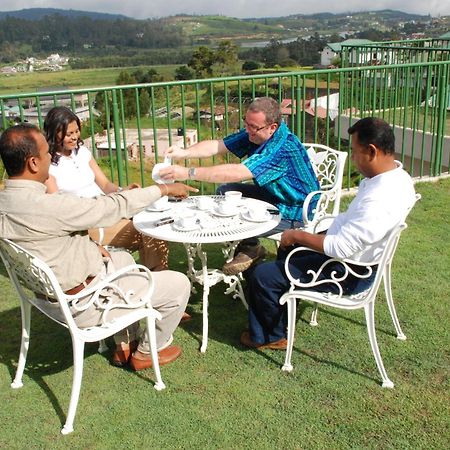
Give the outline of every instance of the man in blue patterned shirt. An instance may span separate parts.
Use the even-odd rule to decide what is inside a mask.
[[[217,194],[223,194],[227,191],[234,190],[241,191],[245,197],[255,198],[271,203],[280,210],[282,219],[278,227],[267,234],[268,235],[301,225],[303,202],[309,193],[319,189],[319,184],[304,146],[282,121],[279,104],[271,98],[265,97],[254,100],[249,106],[244,121],[244,129],[221,140],[202,141],[186,149],[173,146],[168,149],[165,154],[173,159],[206,158],[230,152],[240,158],[247,157],[238,164],[223,164],[207,167],[186,167],[175,165],[162,169],[158,174],[166,181],[187,179],[217,183],[226,183],[218,187]],[[228,275],[236,274],[247,269],[254,263],[264,257],[265,250],[254,237],[241,242],[236,251],[234,259],[224,265],[223,270]],[[253,184],[241,183],[247,180],[253,180]],[[312,201],[311,208],[316,205]]]

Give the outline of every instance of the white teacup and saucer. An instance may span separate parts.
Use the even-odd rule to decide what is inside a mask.
[[[226,202],[232,204],[236,206],[240,206],[242,203],[242,192],[238,191],[228,191],[224,193],[225,201]]]
[[[154,212],[161,212],[169,210],[171,207],[168,196],[163,196],[151,204],[146,208],[147,211]]]
[[[225,200],[219,203],[214,210],[214,214],[221,217],[229,217],[237,215],[239,213],[239,209],[237,205],[232,202],[229,202]]]
[[[202,211],[204,211],[211,210],[214,206],[215,202],[214,202],[213,198],[206,196],[197,196],[199,197],[195,198],[195,202],[196,208]]]
[[[196,215],[194,214],[188,214],[186,215],[180,216],[176,218],[173,224],[173,228],[178,231],[192,231],[201,228]]]
[[[254,203],[256,204],[251,204],[247,207],[246,211],[243,212],[242,217],[246,220],[253,222],[264,222],[270,220],[271,216],[266,207],[262,204],[258,204]]]

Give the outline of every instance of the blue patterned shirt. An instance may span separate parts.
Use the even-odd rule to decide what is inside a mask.
[[[248,156],[242,163],[251,171],[254,178],[254,183],[265,189],[278,200],[275,204],[280,211],[283,219],[302,221],[303,202],[310,192],[320,189],[319,183],[313,169],[305,148],[298,138],[288,128],[283,122],[268,141],[260,145],[250,142],[246,131],[242,130],[223,139],[228,150],[240,158]],[[313,209],[317,201],[311,203]]]

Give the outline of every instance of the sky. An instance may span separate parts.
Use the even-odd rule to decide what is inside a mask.
[[[133,0],[15,0],[11,2],[1,2],[0,11],[18,10],[28,8],[52,8],[69,9],[119,14],[138,19],[156,18],[179,14],[200,15],[221,15],[240,18],[263,17],[277,17],[300,13],[305,14],[324,12],[336,13],[388,9],[399,10],[404,12],[435,16],[442,15],[450,15],[450,0],[378,0],[373,3],[362,0],[331,1],[305,0],[285,0],[278,2],[271,0]]]

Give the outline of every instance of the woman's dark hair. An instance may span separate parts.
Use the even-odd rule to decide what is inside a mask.
[[[63,151],[63,140],[66,135],[69,124],[75,121],[81,132],[81,122],[77,115],[68,108],[63,106],[58,106],[52,108],[47,114],[45,119],[43,128],[49,147],[49,151],[51,155],[51,162],[57,165],[60,157],[61,156],[57,153]],[[78,151],[79,147],[84,144],[80,137],[77,143],[77,147],[75,151]]]

